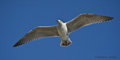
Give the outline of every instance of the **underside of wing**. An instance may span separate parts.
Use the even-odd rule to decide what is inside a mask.
[[[41,27],[42,26],[38,27],[29,32],[17,42],[14,46],[15,47],[23,44],[31,41],[37,39],[44,37],[55,36],[59,36],[57,30],[57,26],[47,26],[49,27],[45,26]]]
[[[69,33],[83,26],[95,23],[104,22],[105,21],[112,20],[114,18],[112,17],[105,16],[101,15],[89,14],[81,14],[72,20],[68,22],[67,23],[68,31]]]

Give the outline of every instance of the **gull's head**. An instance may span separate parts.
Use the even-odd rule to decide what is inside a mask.
[[[64,23],[60,20],[57,20],[58,23]]]

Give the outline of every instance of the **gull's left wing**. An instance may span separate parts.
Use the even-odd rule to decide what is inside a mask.
[[[15,47],[23,44],[31,41],[37,39],[44,37],[57,36],[59,36],[57,29],[57,26],[51,26],[45,27],[47,26],[41,27],[42,26],[38,27],[29,32],[17,42],[14,46]]]

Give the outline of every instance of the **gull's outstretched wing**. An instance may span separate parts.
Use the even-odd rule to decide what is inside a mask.
[[[17,42],[14,46],[15,47],[23,44],[31,41],[37,39],[44,37],[55,36],[59,36],[59,35],[57,31],[57,26],[43,27],[39,26],[41,27],[38,27],[29,32]]]
[[[90,14],[81,14],[72,20],[66,23],[68,28],[68,32],[70,33],[75,30],[83,26],[95,23],[104,22],[105,21],[112,20],[114,18],[112,17],[104,16],[100,15]]]

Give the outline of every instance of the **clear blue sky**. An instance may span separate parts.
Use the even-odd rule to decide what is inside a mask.
[[[120,60],[120,4],[120,0],[0,0],[0,60]],[[13,46],[16,42],[28,32],[38,26],[46,26],[55,25],[57,24],[56,20],[59,19],[60,19],[65,22],[69,21],[80,14],[84,14],[82,13],[89,13],[101,15],[110,16],[115,18],[111,21],[101,23],[97,24],[90,25],[77,30],[70,34],[70,39],[72,40],[72,44],[68,47],[61,47],[60,44],[60,38],[56,37],[57,38],[50,37],[32,41],[28,43],[15,48]],[[95,56],[103,56],[108,57],[106,58],[95,58]],[[107,58],[114,55],[116,58]]]

